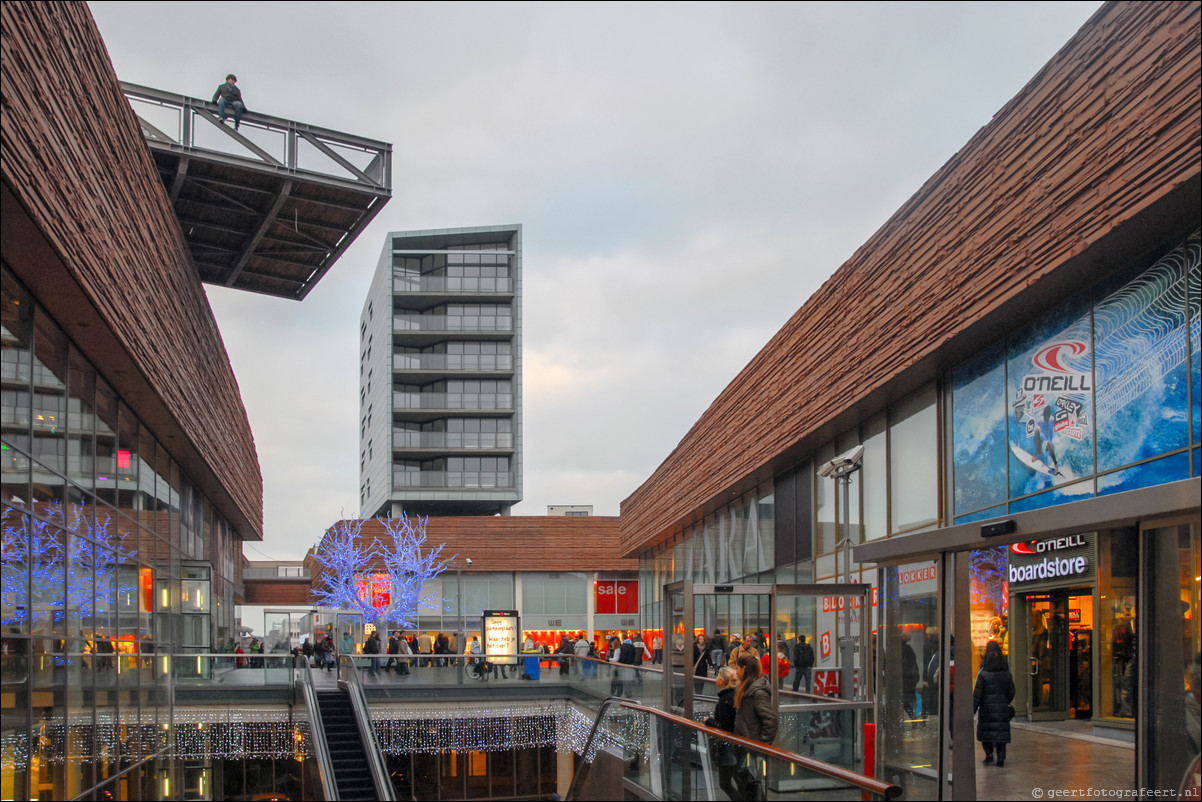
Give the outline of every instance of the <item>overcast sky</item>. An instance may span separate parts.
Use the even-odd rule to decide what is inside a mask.
[[[393,199],[303,303],[209,287],[209,295],[239,382],[258,448],[265,486],[265,541],[247,546],[249,558],[299,559],[335,519],[358,512],[358,319],[386,231],[521,223],[524,228],[524,498],[513,514],[544,515],[547,504],[593,504],[597,514],[617,515],[620,502],[649,476],[721,390],[826,278],[1022,87],[1098,8],[1098,2],[689,4],[199,3],[91,2],[91,7],[120,79],[206,100],[228,72],[236,72],[248,109],[393,143]]]

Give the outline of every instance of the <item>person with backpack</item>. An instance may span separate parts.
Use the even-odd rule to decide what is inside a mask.
[[[395,672],[401,676],[408,676],[410,673],[410,655],[413,653],[409,643],[402,634],[397,637],[397,654]]]
[[[334,641],[332,635],[328,635],[317,645],[321,655],[320,665],[324,666],[327,672],[332,671],[336,663]]]
[[[307,636],[303,641],[301,651],[306,659],[306,664],[311,665],[314,652],[313,646]]]

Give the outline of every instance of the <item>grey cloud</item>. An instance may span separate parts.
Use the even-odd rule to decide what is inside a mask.
[[[515,512],[540,515],[549,503],[591,503],[608,514],[657,466],[704,409],[792,312],[1024,84],[1097,8],[1098,3],[714,3],[703,4],[223,3],[159,4],[151,15],[144,3],[100,2],[90,4],[121,79],[206,98],[227,71],[237,72],[251,109],[394,142],[394,199],[303,304],[210,291],[255,432],[266,484],[266,541],[257,548],[278,557],[300,556],[335,516],[356,511],[358,492],[358,317],[386,230],[521,222],[525,236],[526,499]]]

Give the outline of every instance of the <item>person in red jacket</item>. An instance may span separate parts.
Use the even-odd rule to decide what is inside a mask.
[[[778,688],[783,689],[785,680],[788,676],[790,669],[790,663],[786,654],[785,648],[782,644],[778,649],[777,661],[778,667]],[[770,655],[766,653],[761,657],[761,668],[763,676],[767,677],[770,676]]]

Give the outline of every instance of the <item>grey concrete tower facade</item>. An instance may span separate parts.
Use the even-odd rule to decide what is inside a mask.
[[[470,515],[506,514],[522,497],[521,374],[521,225],[389,232],[360,319],[360,505],[365,514]]]

